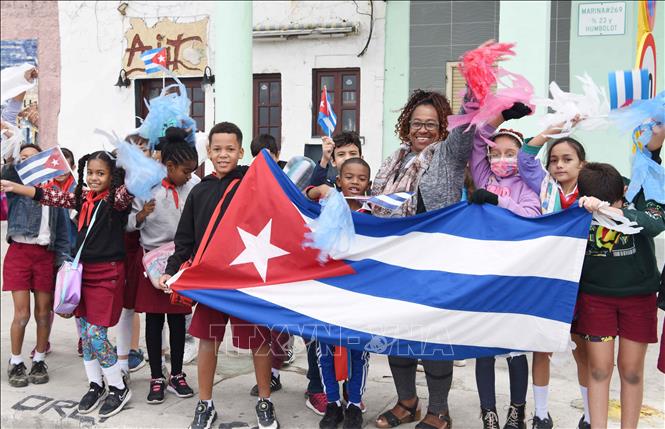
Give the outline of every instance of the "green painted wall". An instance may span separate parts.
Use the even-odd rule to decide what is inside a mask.
[[[215,122],[229,121],[238,125],[243,134],[243,146],[245,150],[245,161],[252,158],[248,147],[252,137],[252,23],[252,3],[248,1],[221,1],[216,3],[215,13],[213,17],[215,53],[216,51],[213,70],[216,79],[214,87],[215,93]]]
[[[549,82],[550,11],[551,7],[550,1],[500,1],[499,42],[516,42],[516,56],[500,65],[508,70],[524,76],[533,84],[535,96],[543,97],[547,94]],[[538,116],[544,114],[547,110],[541,107],[536,111],[535,115],[505,124],[509,127],[515,127],[526,135],[533,135],[540,132],[541,128],[538,124]]]
[[[386,157],[399,147],[400,142],[395,134],[394,129],[399,114],[399,110],[408,99],[409,91],[409,57],[410,23],[410,1],[389,1],[386,5],[384,65],[385,69],[384,82],[383,133],[382,158]]]
[[[579,3],[593,3],[593,1],[573,1],[571,12],[570,71],[572,92],[581,92],[581,83],[574,77],[588,73],[596,83],[607,91],[608,85],[607,73],[611,71],[633,69],[636,59],[638,23],[637,24],[639,2],[626,1],[626,22],[625,35],[601,36],[578,36]],[[631,139],[629,134],[620,134],[613,126],[606,129],[589,132],[577,132],[576,135],[584,144],[590,160],[611,163],[625,176],[630,176]],[[657,91],[663,90],[665,81],[665,3],[658,2],[656,15],[657,21],[653,32],[657,50]]]

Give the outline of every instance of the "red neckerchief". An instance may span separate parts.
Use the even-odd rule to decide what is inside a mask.
[[[179,201],[178,194],[176,190],[176,186],[171,182],[166,179],[163,179],[161,183],[162,185],[167,191],[171,189],[173,197],[175,203],[175,207],[178,208],[179,206]]]
[[[53,179],[46,184],[46,187],[56,187],[62,191],[65,192],[69,192],[69,190],[74,182],[74,177],[70,174],[67,179],[63,182],[58,182],[57,180]]]
[[[88,192],[85,199],[82,204],[81,211],[79,215],[78,231],[82,230],[84,226],[89,226],[91,218],[95,203],[107,197],[110,191],[107,190],[99,194],[95,192],[91,191]]]
[[[567,196],[566,196],[561,188],[559,188],[559,190],[561,205],[562,209],[566,209],[570,207],[578,198],[578,190],[577,186],[576,186],[573,192]]]

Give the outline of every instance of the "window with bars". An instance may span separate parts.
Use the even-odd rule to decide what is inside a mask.
[[[281,109],[282,105],[281,98],[281,74],[254,74],[253,79],[253,138],[261,134],[271,134],[279,143],[281,140]]]
[[[312,136],[315,137],[324,135],[323,131],[317,122],[322,89],[326,87],[330,102],[337,119],[336,133],[342,131],[355,131],[360,133],[359,127],[360,111],[360,68],[343,68],[341,69],[314,69],[313,72],[312,104],[313,108],[312,117]]]

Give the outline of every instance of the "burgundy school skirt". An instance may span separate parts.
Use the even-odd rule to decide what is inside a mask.
[[[140,277],[143,277],[143,267],[139,260],[138,266],[136,263],[136,254],[142,254],[142,249],[139,242],[140,234],[139,230],[131,232],[125,233],[124,238],[126,256],[124,261],[125,265],[126,285],[123,300],[123,307],[129,309],[133,309],[135,305],[137,291]]]
[[[74,313],[76,317],[84,317],[89,323],[100,326],[111,327],[118,323],[123,306],[123,296],[125,289],[125,270],[123,261],[115,261],[113,262],[91,263],[83,263],[81,298],[80,302]]]
[[[657,364],[657,368],[663,373],[665,373],[665,319],[663,322],[663,331],[661,334],[660,349]]]
[[[136,294],[135,311],[138,312],[168,314],[191,314],[191,307],[183,305],[170,304],[170,294],[166,294],[161,290],[154,287],[152,283],[144,274],[144,268],[142,263],[143,249],[136,254],[136,259],[135,264],[141,268],[141,274],[138,279],[138,285]]]
[[[55,270],[54,266],[55,258],[55,253],[48,250],[47,246],[42,246],[34,244],[25,244],[16,242],[12,242],[9,246],[3,262],[3,273],[2,291],[33,291],[54,293],[55,285]]]

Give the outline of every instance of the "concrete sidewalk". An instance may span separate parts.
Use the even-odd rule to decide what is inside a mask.
[[[82,417],[76,411],[77,403],[88,388],[81,357],[76,354],[77,335],[74,321],[56,317],[51,335],[52,353],[47,356],[50,379],[48,384],[14,388],[8,385],[6,372],[10,353],[9,330],[13,312],[11,293],[1,293],[1,321],[0,392],[1,424],[3,428],[58,428],[81,427],[122,428],[186,428],[191,423],[197,398],[180,399],[167,392],[164,404],[150,405],[144,401],[148,393],[150,372],[147,366],[132,374],[132,399],[125,410],[105,421],[100,420],[96,412]],[[248,392],[255,383],[250,356],[238,353],[230,346],[220,357],[214,395],[215,404],[219,415],[214,427],[222,429],[253,427],[257,425],[254,410],[255,400]],[[319,417],[305,407],[304,392],[308,382],[305,376],[307,368],[306,352],[302,340],[295,339],[296,362],[282,371],[281,380],[284,388],[272,396],[282,428],[318,428]],[[557,428],[575,428],[582,412],[574,362],[571,357],[566,357],[563,362],[552,367],[552,379],[550,393],[550,412]],[[479,400],[477,395],[473,360],[469,360],[466,367],[456,367],[449,402],[455,429],[483,427],[479,418]],[[386,356],[372,355],[366,393],[364,397],[368,410],[364,417],[366,427],[374,427],[373,419],[396,402],[396,394]],[[658,345],[650,345],[645,366],[646,381],[643,414],[640,424],[642,428],[664,428],[665,423],[663,415],[665,394],[664,377],[656,368]],[[497,407],[501,422],[504,423],[509,401],[508,373],[505,359],[498,359],[496,366]],[[610,427],[619,427],[620,411],[618,407],[619,391],[618,375],[615,370],[611,392]],[[35,344],[35,325],[32,319],[26,331],[23,353],[29,370],[29,353]],[[425,408],[428,395],[424,374],[419,370],[417,377],[418,394],[421,401],[421,408]],[[197,372],[195,363],[184,367],[190,384],[197,391]],[[527,417],[531,418],[533,411],[532,393],[530,388],[527,398]],[[6,251],[3,222],[2,255]],[[414,428],[415,423],[400,427]],[[220,350],[227,349],[225,342]]]

